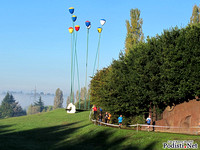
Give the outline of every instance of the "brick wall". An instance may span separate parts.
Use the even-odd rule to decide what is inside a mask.
[[[199,130],[200,132],[200,128],[193,128],[199,126],[200,118],[200,101],[192,100],[188,101],[190,102],[185,102],[181,104],[179,104],[171,108],[169,107],[166,108],[163,113],[163,119],[161,120],[156,121],[156,125],[165,126],[171,126],[168,128],[162,129],[163,130],[165,130],[169,132],[175,132],[182,133],[197,134]],[[161,130],[161,129],[157,128],[156,130]],[[173,127],[178,127],[176,128],[171,128]]]

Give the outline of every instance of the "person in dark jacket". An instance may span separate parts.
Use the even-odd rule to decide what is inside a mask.
[[[105,123],[107,123],[109,115],[108,116],[108,112],[106,112],[104,119],[105,119]]]

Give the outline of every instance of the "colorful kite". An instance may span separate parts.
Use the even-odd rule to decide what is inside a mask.
[[[69,10],[69,11],[72,15],[74,12],[74,7],[70,7]]]
[[[76,25],[75,28],[76,31],[79,31],[80,27],[79,25]]]
[[[92,28],[91,27],[91,22],[90,21],[86,21],[85,24],[88,29]]]
[[[68,31],[69,29],[69,33],[73,33],[73,28],[71,27],[69,27]]]
[[[77,18],[77,16],[73,15],[72,17],[72,21],[75,22]]]
[[[100,34],[102,32],[102,28],[100,27],[98,27],[97,30]]]
[[[101,25],[103,26],[106,22],[106,20],[105,19],[101,19],[100,22]]]

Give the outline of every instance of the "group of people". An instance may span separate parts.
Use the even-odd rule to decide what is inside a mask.
[[[97,108],[95,104],[92,109],[93,109],[94,119],[97,120],[98,119],[99,122],[102,122],[104,118],[105,123],[109,123],[111,118],[111,114],[107,112],[105,114],[103,118],[103,111],[101,107],[99,107]],[[97,118],[97,114],[99,110],[99,113],[98,118]]]
[[[107,112],[105,114],[103,118],[103,111],[102,108],[98,107],[100,108],[97,108],[95,104],[92,109],[93,109],[94,119],[97,120],[98,119],[99,123],[99,125],[101,125],[101,121],[102,123],[104,118],[105,123],[109,123],[111,119],[111,114]],[[119,129],[120,127],[121,129],[123,119],[122,115],[121,114],[118,118]],[[146,120],[148,126],[148,130],[149,132],[149,127],[151,126],[149,126],[151,123],[151,117],[149,114],[149,116]],[[99,109],[100,112],[98,116],[98,117],[97,119],[97,112]]]
[[[104,116],[103,115],[103,111],[101,107],[97,108],[95,104],[92,109],[93,109],[94,119],[97,120],[98,119],[99,123],[100,126],[102,121],[103,123],[103,119],[105,123],[110,123],[111,117],[112,116],[111,113],[106,112]],[[118,119],[119,125],[120,129],[121,128],[123,119],[121,114]],[[98,111],[100,112],[98,116],[98,117],[97,119],[97,115]]]
[[[104,116],[104,119],[105,123],[109,123],[111,118],[111,114],[107,112],[106,112]],[[103,114],[101,112],[98,117],[99,125],[102,125],[99,123],[103,121]]]

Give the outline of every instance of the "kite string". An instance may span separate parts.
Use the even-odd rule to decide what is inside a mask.
[[[79,71],[78,62],[77,51],[76,47],[77,41],[78,32],[76,32],[75,41],[75,56],[77,71],[77,76],[78,82],[78,86],[79,100],[79,104],[80,102],[80,84],[79,75]],[[80,108],[79,107],[79,109],[80,109]]]
[[[72,82],[73,76],[72,78],[73,74],[73,38],[71,33],[71,95],[70,93],[71,97],[71,104],[73,101],[73,93],[72,95],[73,91],[73,87],[72,83],[74,82]]]
[[[93,71],[93,75],[94,77],[94,73],[96,65],[97,55],[98,57],[98,63],[99,63],[99,58],[98,53],[99,55],[99,51],[100,43],[101,33],[99,33],[99,38],[97,50],[95,60]],[[98,72],[98,69],[97,70]]]
[[[99,38],[97,50],[94,64],[93,72],[92,76],[94,76],[95,67],[96,65],[97,55],[99,54],[100,42],[101,37],[101,33],[99,33]],[[89,92],[89,103],[90,101],[91,93],[90,95],[91,91],[90,89]],[[99,61],[99,56],[98,59]]]
[[[86,103],[87,89],[87,72],[88,58],[88,50],[89,36],[89,29],[87,29],[87,44],[86,57],[86,72],[85,85],[86,90],[85,95],[85,103],[84,107],[86,110]],[[89,105],[90,101],[88,104],[88,109],[89,107],[90,103]]]
[[[75,36],[75,30],[74,31],[73,34],[73,65],[72,69],[73,67],[72,72],[72,87],[73,99],[71,99],[71,103],[74,103],[74,83],[75,69],[75,39],[76,41]],[[75,28],[74,27],[75,26],[73,21],[73,28],[74,30]]]
[[[100,42],[101,34],[100,32],[99,37],[98,50],[98,62],[97,71],[99,71],[99,63],[100,51]]]

